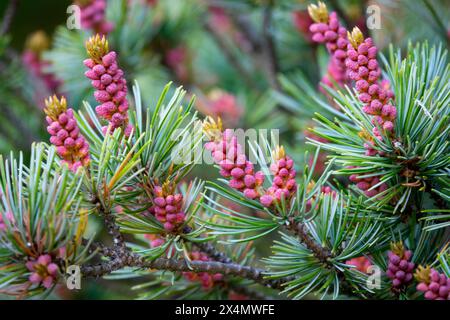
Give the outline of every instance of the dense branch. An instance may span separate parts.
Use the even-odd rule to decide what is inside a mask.
[[[220,251],[216,249],[214,245],[208,242],[192,242],[192,244],[196,247],[202,252],[206,254],[212,259],[219,262],[226,263],[233,263],[233,260],[226,255],[225,253]],[[185,226],[182,233],[186,234],[191,233],[193,229],[189,226]]]
[[[85,265],[80,268],[84,277],[99,277],[108,274],[125,267],[134,267],[138,268],[164,270],[176,272],[196,272],[219,273],[225,275],[237,276],[243,278],[251,280],[271,288],[281,290],[284,283],[294,278],[290,277],[274,280],[264,278],[264,270],[235,263],[223,253],[216,250],[213,245],[206,243],[194,243],[198,248],[217,261],[191,261],[160,258],[150,261],[146,260],[141,256],[131,252],[126,246],[119,228],[116,223],[114,215],[102,205],[101,201],[96,198],[91,201],[96,204],[98,212],[104,217],[104,221],[109,233],[114,238],[114,247],[110,248],[98,243],[90,243],[83,238],[83,245],[90,245],[90,252],[97,250],[103,255],[111,258],[111,260],[94,265]],[[188,227],[183,233],[188,233],[191,231]]]
[[[116,257],[117,252],[113,249],[106,246],[102,243],[96,242],[91,242],[87,239],[83,238],[81,242],[83,246],[88,246],[88,253],[92,254],[92,253],[96,252],[103,256],[112,258]]]
[[[314,255],[318,260],[328,265],[330,264],[329,260],[332,256],[331,251],[327,248],[321,246],[315,241],[310,236],[307,232],[305,225],[301,223],[296,223],[292,218],[287,226],[287,229],[293,232],[298,236],[301,241]]]
[[[197,247],[200,251],[204,253],[213,260],[227,264],[235,263],[234,261],[223,252],[216,249],[214,245],[208,242],[192,242],[193,246]],[[230,289],[235,292],[256,300],[266,300],[271,298],[260,292],[257,292],[246,287],[234,284],[228,281],[224,281],[224,284]],[[187,226],[183,229],[184,233],[190,233],[193,229]]]
[[[232,259],[228,257],[225,253],[222,252],[217,250],[211,243],[203,242],[195,242],[197,243],[193,243],[199,250],[206,254],[212,259],[219,262],[226,263],[232,263],[233,261]]]
[[[99,214],[103,217],[108,233],[112,236],[113,240],[114,246],[115,247],[119,248],[124,251],[129,251],[125,244],[124,238],[120,231],[120,227],[116,224],[116,220],[114,215],[109,209],[105,207],[98,197],[94,197],[92,202],[96,207]]]
[[[99,277],[120,269],[126,267],[134,267],[138,268],[163,270],[177,272],[193,272],[198,273],[202,272],[211,273],[219,273],[225,275],[236,276],[254,281],[271,288],[276,289],[282,289],[282,284],[291,278],[272,280],[264,278],[265,270],[233,263],[223,263],[215,261],[190,261],[173,259],[159,258],[152,261],[147,261],[142,257],[138,255],[129,253],[131,254],[124,254],[110,261],[94,265],[86,265],[81,267],[82,274],[86,277]]]
[[[340,288],[343,293],[349,296],[353,296],[353,286],[346,281],[345,274],[340,270],[335,268],[332,264],[329,259],[333,257],[332,253],[329,249],[318,244],[308,233],[305,225],[301,223],[297,223],[291,218],[286,228],[291,231],[298,236],[300,240],[313,254],[318,260],[325,264],[330,268],[334,268],[337,272],[340,280]]]

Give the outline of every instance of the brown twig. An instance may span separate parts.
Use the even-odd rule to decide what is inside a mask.
[[[126,252],[130,250],[126,246],[123,236],[120,230],[120,227],[116,224],[116,220],[114,214],[107,208],[103,204],[100,200],[98,196],[93,196],[91,201],[96,207],[99,214],[103,217],[108,233],[112,236],[113,240],[113,244],[114,248],[120,248],[121,251]]]
[[[327,248],[320,245],[309,235],[304,224],[295,222],[294,219],[290,219],[288,224],[286,228],[296,234],[304,245],[310,250],[317,259],[323,263],[329,268],[333,268],[335,269],[340,280],[340,289],[345,295],[352,296],[354,293],[354,289],[353,285],[349,283],[346,279],[345,273],[340,270],[335,268],[333,264],[329,261],[333,256],[332,252]]]
[[[275,289],[281,290],[283,283],[294,279],[291,277],[273,280],[264,278],[264,270],[235,263],[223,253],[219,252],[210,244],[205,244],[195,243],[203,250],[214,258],[222,261],[191,261],[160,258],[150,261],[141,256],[130,251],[125,243],[119,227],[116,223],[114,215],[99,201],[98,197],[93,197],[91,202],[96,205],[98,212],[102,215],[109,234],[114,238],[114,246],[110,248],[98,243],[90,243],[90,249],[93,253],[95,249],[112,260],[94,265],[85,265],[80,268],[84,277],[99,277],[108,274],[125,267],[133,267],[147,269],[154,269],[171,271],[176,272],[196,272],[219,273],[225,275],[237,276],[254,281],[262,285]],[[183,233],[188,233],[192,230],[187,226]],[[83,245],[89,245],[88,241],[83,239]]]
[[[226,255],[226,254],[222,252],[217,250],[211,243],[203,242],[196,242],[192,245],[196,246],[199,250],[207,255],[212,259],[219,262],[226,263],[233,263],[233,260]]]
[[[233,260],[226,255],[225,253],[220,251],[216,249],[214,245],[209,242],[195,242],[189,241],[202,252],[209,256],[212,259],[219,262],[226,263],[233,263]],[[189,226],[185,226],[183,230],[183,234],[187,234],[191,232],[192,232],[193,229]]]
[[[106,246],[102,243],[96,242],[91,242],[87,239],[83,238],[81,242],[83,246],[89,246],[88,249],[88,253],[93,254],[91,253],[97,252],[102,255],[106,257],[112,258],[116,257],[117,252],[113,249]]]
[[[305,225],[301,223],[296,223],[292,218],[287,226],[287,229],[295,233],[299,237],[301,241],[314,255],[318,260],[328,265],[331,265],[329,260],[332,256],[331,251],[327,248],[320,246],[315,240],[311,238],[306,229]]]
[[[136,254],[130,253],[126,254],[118,252],[119,256],[113,260],[95,265],[86,265],[81,267],[82,274],[86,277],[99,277],[108,274],[125,267],[133,267],[145,269],[153,269],[177,272],[193,272],[197,273],[204,272],[213,274],[218,273],[231,276],[236,276],[254,281],[265,286],[275,289],[282,289],[284,282],[291,280],[290,278],[273,280],[263,278],[265,270],[233,263],[223,263],[215,261],[192,261],[188,263],[186,260],[160,258],[150,261],[145,260],[144,258]]]

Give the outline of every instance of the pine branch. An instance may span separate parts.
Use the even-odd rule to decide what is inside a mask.
[[[102,243],[98,242],[91,242],[87,239],[83,238],[81,242],[83,246],[89,246],[88,251],[88,253],[93,254],[91,253],[97,252],[103,256],[112,258],[116,257],[116,251],[106,246]]]
[[[304,245],[313,253],[316,258],[327,266],[327,267],[335,269],[338,275],[339,280],[339,286],[341,291],[348,296],[353,296],[354,294],[352,285],[347,281],[344,273],[340,270],[334,267],[334,266],[329,260],[333,255],[329,249],[320,245],[315,241],[310,236],[307,232],[305,225],[301,223],[297,223],[291,218],[289,225],[286,226],[288,230],[289,230],[296,234]]]
[[[146,269],[153,269],[177,272],[193,272],[198,273],[202,272],[213,273],[219,273],[225,275],[235,276],[251,280],[268,287],[279,290],[283,289],[283,283],[292,280],[291,277],[274,280],[264,278],[265,270],[233,263],[225,263],[214,261],[191,261],[161,258],[158,258],[152,261],[147,261],[142,257],[133,253],[125,253],[116,247],[117,257],[110,261],[101,263],[96,265],[85,265],[80,268],[84,277],[98,277],[109,274],[125,267],[134,267]]]
[[[86,265],[81,267],[81,273],[86,277],[99,277],[104,275],[109,274],[124,267],[125,265],[122,258],[121,257],[117,257],[113,259],[113,260],[95,265]]]
[[[321,246],[315,241],[310,236],[307,232],[305,225],[301,223],[296,223],[292,217],[287,225],[287,229],[295,233],[299,237],[301,241],[308,249],[312,251],[315,257],[320,261],[328,265],[331,265],[329,260],[332,256],[331,251],[327,248]]]
[[[202,252],[208,255],[212,259],[216,261],[221,263],[228,264],[234,263],[232,259],[228,257],[225,253],[218,250],[214,247],[214,245],[208,242],[196,242],[192,244],[196,247]],[[232,283],[228,281],[225,281],[227,287],[228,287],[233,291],[239,294],[241,294],[255,300],[267,300],[270,298],[263,294],[264,293],[257,292],[246,287],[240,286]],[[189,227],[185,227],[184,233],[189,233],[193,230]]]
[[[123,251],[127,251],[129,250],[126,246],[123,236],[120,231],[120,227],[116,224],[116,220],[114,214],[107,208],[103,204],[100,200],[98,196],[95,196],[91,202],[97,207],[97,212],[103,217],[105,225],[109,234],[112,236],[114,245],[115,248],[119,248]]]
[[[205,243],[195,243],[195,245],[200,245],[200,249],[215,259],[219,259],[222,261],[190,261],[160,258],[151,261],[147,261],[141,256],[130,252],[124,241],[123,237],[112,213],[104,207],[98,199],[91,201],[96,204],[98,212],[104,217],[104,221],[109,233],[114,238],[114,247],[110,248],[98,243],[91,243],[90,250],[98,250],[104,255],[113,258],[109,261],[94,265],[85,265],[81,267],[82,274],[86,277],[99,277],[108,274],[125,267],[136,267],[146,269],[153,269],[183,272],[196,272],[219,273],[225,275],[232,275],[251,280],[268,287],[281,290],[284,282],[292,280],[290,277],[274,280],[264,279],[264,270],[249,266],[245,266],[235,263],[223,253],[216,250],[213,245]],[[83,239],[84,246],[89,243]],[[190,229],[185,229],[185,233],[190,232]]]
[[[199,249],[199,250],[208,255],[208,256],[216,261],[224,263],[233,263],[233,260],[230,258],[224,253],[216,249],[213,244],[212,244],[208,242],[192,242],[193,245]],[[191,233],[193,229],[189,226],[185,226],[182,233],[186,234]]]
[[[233,263],[233,260],[226,255],[226,254],[222,252],[217,250],[211,243],[203,242],[196,242],[198,243],[193,243],[199,250],[206,254],[215,261],[224,263],[228,264],[229,263]]]

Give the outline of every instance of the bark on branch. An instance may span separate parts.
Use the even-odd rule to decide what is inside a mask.
[[[217,250],[212,244],[205,242],[195,242],[197,243],[193,243],[199,250],[206,254],[212,259],[218,262],[227,263],[233,263],[233,260],[226,255],[226,254],[222,252]]]
[[[175,272],[193,272],[198,273],[202,272],[213,273],[219,273],[224,275],[235,276],[251,280],[268,287],[275,289],[283,289],[282,284],[287,281],[292,280],[291,278],[272,280],[264,278],[264,270],[234,263],[225,263],[214,261],[192,261],[188,263],[186,260],[160,258],[150,261],[146,260],[142,257],[136,254],[129,253],[124,255],[119,256],[110,261],[101,263],[96,265],[86,265],[81,267],[81,273],[86,277],[99,277],[108,274],[125,267],[133,267],[143,269],[148,269],[165,270]]]
[[[287,228],[287,229],[293,232],[298,236],[301,241],[314,255],[318,260],[330,266],[330,262],[329,260],[332,256],[331,251],[327,248],[323,247],[316,242],[308,233],[304,224],[300,223],[296,223],[292,218]]]
[[[115,248],[119,248],[126,253],[129,249],[127,248],[122,234],[120,230],[120,227],[116,224],[116,220],[114,214],[107,208],[103,204],[100,200],[98,196],[94,196],[92,202],[96,207],[99,214],[103,217],[105,225],[109,234],[110,234],[113,239],[113,243]]]

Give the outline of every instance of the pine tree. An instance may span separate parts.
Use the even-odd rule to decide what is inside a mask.
[[[407,46],[406,53],[391,46],[387,57],[381,54],[373,40],[356,27],[349,33],[336,12],[330,12],[324,3],[308,6],[310,40],[324,46],[329,55],[327,72],[318,91],[302,76],[279,76],[270,63],[265,71],[274,91],[271,98],[294,114],[315,111],[308,139],[310,154],[298,155],[296,149],[273,144],[268,137],[248,142],[219,118],[211,116],[202,120],[194,110],[195,98],[187,99],[183,87],[173,90],[168,83],[154,104],[146,103],[137,80],[131,88],[126,80],[131,78],[122,66],[139,62],[128,55],[127,43],[113,38],[127,29],[104,23],[90,27],[96,34],[88,39],[81,50],[77,47],[86,35],[82,33],[71,34],[61,29],[59,39],[73,39],[57,46],[49,56],[56,74],[69,56],[77,70],[77,81],[65,81],[65,90],[77,98],[54,95],[46,99],[44,110],[49,141],[32,144],[29,161],[20,153],[11,152],[9,157],[0,156],[0,289],[2,293],[24,298],[49,295],[58,285],[64,285],[69,266],[79,266],[83,282],[96,277],[114,280],[135,278],[139,298],[215,299],[278,298],[302,299],[309,294],[324,299],[350,298],[450,300],[449,201],[449,133],[450,67],[444,46],[421,43]],[[220,179],[191,179],[191,174],[200,161],[209,158]],[[99,219],[112,240],[105,243],[89,231],[89,226]],[[83,97],[81,91],[91,86],[96,90],[80,110],[70,105]],[[261,259],[257,243],[271,243],[270,253]],[[130,12],[135,15],[144,3],[135,1]],[[108,11],[122,14],[121,8],[112,6]],[[273,4],[270,0],[264,11],[269,14]],[[299,159],[311,159],[301,166]]]

